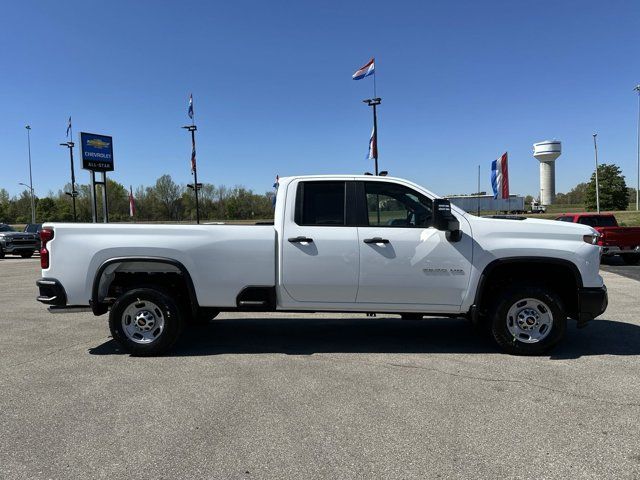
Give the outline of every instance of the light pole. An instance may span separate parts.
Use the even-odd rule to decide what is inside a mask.
[[[638,129],[637,152],[637,174],[636,197],[636,210],[639,211],[640,203],[640,84],[633,89],[638,92]]]
[[[29,172],[30,186],[29,186],[31,197],[31,209],[32,223],[36,223],[35,216],[35,206],[33,190],[32,173],[31,161],[30,140],[30,132],[31,128],[28,124],[25,127],[27,131],[28,141],[28,152]]]
[[[375,96],[375,86],[374,88],[374,97],[376,98],[362,100],[369,106],[372,107],[373,113],[373,138],[374,146],[372,154],[373,154],[375,162],[375,175],[378,176],[379,175],[378,168],[378,155],[377,132],[377,113],[376,106],[381,104],[381,98]],[[374,80],[375,82],[375,75]]]
[[[597,212],[599,215],[600,211],[599,193],[598,170],[598,160],[597,143],[596,138],[598,133],[594,133],[593,136],[594,143],[595,159],[595,176],[596,198]]]
[[[35,223],[34,217],[35,218],[33,210],[33,188],[28,185],[24,183],[20,182],[19,185],[26,187],[29,190],[30,194],[31,203],[32,213],[32,223]]]

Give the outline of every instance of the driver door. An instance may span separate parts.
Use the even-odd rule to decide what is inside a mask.
[[[361,183],[358,194],[365,197],[359,201],[367,207],[365,226],[358,227],[358,234],[360,250],[360,273],[357,303],[369,303],[460,306],[468,287],[471,264],[472,237],[465,233],[459,242],[450,242],[443,231],[436,230],[432,225],[433,202],[430,198],[406,186],[389,182],[370,181]]]

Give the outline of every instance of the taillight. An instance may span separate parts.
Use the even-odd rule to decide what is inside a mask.
[[[46,229],[42,229],[40,233],[41,243],[40,257],[41,263],[41,268],[45,269],[49,268],[49,253],[47,249],[47,243],[54,238],[54,233],[53,229],[47,228]]]

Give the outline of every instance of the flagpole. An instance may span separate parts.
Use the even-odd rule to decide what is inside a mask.
[[[71,182],[71,192],[64,192],[69,195],[70,195],[72,199],[73,213],[73,218],[74,222],[78,222],[77,221],[76,198],[78,194],[75,188],[75,174],[74,167],[73,150],[74,146],[72,128],[71,117],[69,117],[68,132],[67,136],[69,140],[65,143],[61,143],[60,146],[65,146],[69,148],[70,158]]]
[[[186,185],[189,187],[193,187],[195,195],[196,211],[196,223],[200,224],[199,199],[198,194],[199,186],[197,178],[197,168],[196,153],[195,132],[198,128],[195,124],[195,115],[193,105],[193,95],[190,94],[188,114],[192,121],[191,125],[182,127],[183,128],[191,132],[192,144],[192,156],[191,160],[192,164],[192,172],[194,176],[194,185]]]

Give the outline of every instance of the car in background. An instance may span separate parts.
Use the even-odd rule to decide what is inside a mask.
[[[40,223],[31,223],[26,225],[23,231],[25,233],[30,233],[36,235],[37,242],[37,246],[36,250],[39,251],[41,247],[40,232],[42,229],[42,224]]]
[[[4,258],[6,254],[20,255],[24,258],[29,258],[33,255],[39,244],[39,236],[33,233],[17,232],[10,226],[6,224],[0,224],[0,258]]]
[[[602,256],[609,257],[619,255],[626,265],[637,265],[640,261],[640,227],[627,227],[619,226],[614,215],[610,213],[571,213],[559,216],[555,219],[560,221],[584,224],[592,227],[601,235],[597,242],[601,247]]]

